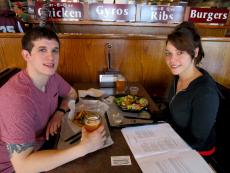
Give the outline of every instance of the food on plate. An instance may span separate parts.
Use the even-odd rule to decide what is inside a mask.
[[[91,131],[90,132],[95,130],[100,126],[101,122],[101,116],[97,113],[93,113],[95,114],[87,114],[84,119],[84,125],[87,131]]]
[[[76,112],[74,117],[73,122],[74,123],[80,126],[83,126],[84,124],[84,119],[86,115],[88,115],[89,112],[87,111],[79,111],[81,112]]]
[[[73,123],[81,127],[82,127],[82,126],[87,124],[87,126],[94,126],[97,124],[98,127],[101,121],[101,117],[98,116],[100,115],[96,112],[86,111],[81,110],[83,111],[77,112],[76,111],[73,121]],[[96,121],[96,124],[95,123]]]
[[[122,110],[133,111],[139,111],[146,107],[147,105],[148,107],[148,100],[145,98],[140,97],[132,95],[126,95],[128,96],[116,97],[114,100],[114,101]]]

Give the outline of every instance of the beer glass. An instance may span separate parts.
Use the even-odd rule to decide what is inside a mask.
[[[126,80],[124,76],[120,75],[117,76],[116,85],[116,92],[119,93],[125,93],[126,85]]]
[[[101,116],[97,113],[95,112],[91,112],[93,113],[89,113],[85,116],[84,121],[84,126],[87,131],[91,132],[97,129],[100,125],[102,121],[102,120]]]

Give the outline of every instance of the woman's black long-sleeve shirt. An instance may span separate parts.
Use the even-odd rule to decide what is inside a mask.
[[[219,101],[218,90],[216,86],[215,82],[205,69],[198,68],[203,75],[192,81],[186,89],[176,93],[176,89],[178,78],[178,76],[176,76],[170,90],[169,99],[169,107],[171,116],[170,120],[173,127],[182,138],[193,148],[199,151],[210,150],[215,144],[215,140],[216,136],[215,131],[215,123],[219,105]]]

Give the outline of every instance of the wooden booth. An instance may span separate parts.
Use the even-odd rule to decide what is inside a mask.
[[[174,1],[178,4],[174,6],[139,4],[122,4],[84,3],[68,3],[56,1],[50,1],[49,7],[50,9],[49,18],[44,21],[58,33],[61,41],[60,60],[58,71],[64,78],[72,84],[76,82],[94,82],[98,81],[98,74],[107,67],[107,60],[106,43],[112,44],[111,52],[112,68],[118,70],[127,78],[128,82],[140,82],[147,90],[151,95],[164,96],[171,81],[172,76],[165,63],[164,56],[165,43],[167,35],[181,22],[185,20],[191,20],[195,22],[208,22],[212,24],[202,23],[197,23],[196,25],[201,35],[205,53],[205,57],[201,64],[218,82],[229,88],[230,88],[230,67],[230,38],[226,36],[229,31],[230,24],[228,16],[229,12],[227,8],[221,9],[203,9],[187,7],[179,1]],[[20,42],[23,34],[18,34],[2,33],[0,36],[0,70],[12,66],[24,69],[25,63],[21,56],[21,47]],[[38,16],[30,20],[30,25],[38,25],[43,19],[38,17],[41,16],[43,4],[37,0],[33,11]],[[199,11],[201,15],[206,13],[206,18],[201,18],[197,15]],[[211,20],[207,14],[212,14]],[[215,26],[211,22],[216,22]],[[190,10],[194,10],[193,14]]]
[[[64,78],[72,84],[76,82],[94,82],[98,81],[98,73],[107,67],[106,43],[110,43],[112,46],[111,51],[112,67],[120,71],[126,77],[129,82],[135,82],[139,81],[146,88],[148,92],[155,95],[164,96],[172,77],[164,61],[164,52],[166,36],[144,35],[110,34],[58,34],[61,41],[60,60],[58,71]],[[229,88],[230,88],[230,57],[230,38],[218,37],[203,37],[202,41],[205,53],[205,57],[201,64],[218,82]],[[25,68],[25,63],[21,55],[21,39],[24,34],[0,34],[0,70],[12,66],[21,68]]]

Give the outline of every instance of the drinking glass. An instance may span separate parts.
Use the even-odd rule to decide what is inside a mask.
[[[138,95],[139,88],[136,86],[130,86],[129,90],[131,95],[135,95],[133,96]]]
[[[118,112],[113,112],[112,114],[112,118],[115,124],[121,124],[123,120],[123,116]]]
[[[126,88],[126,81],[124,76],[120,75],[117,76],[116,85],[116,92],[119,93],[124,93]]]
[[[87,131],[91,132],[97,129],[100,125],[102,121],[102,120],[101,116],[97,113],[95,112],[91,112],[93,113],[89,113],[85,116],[84,121],[84,126]]]

